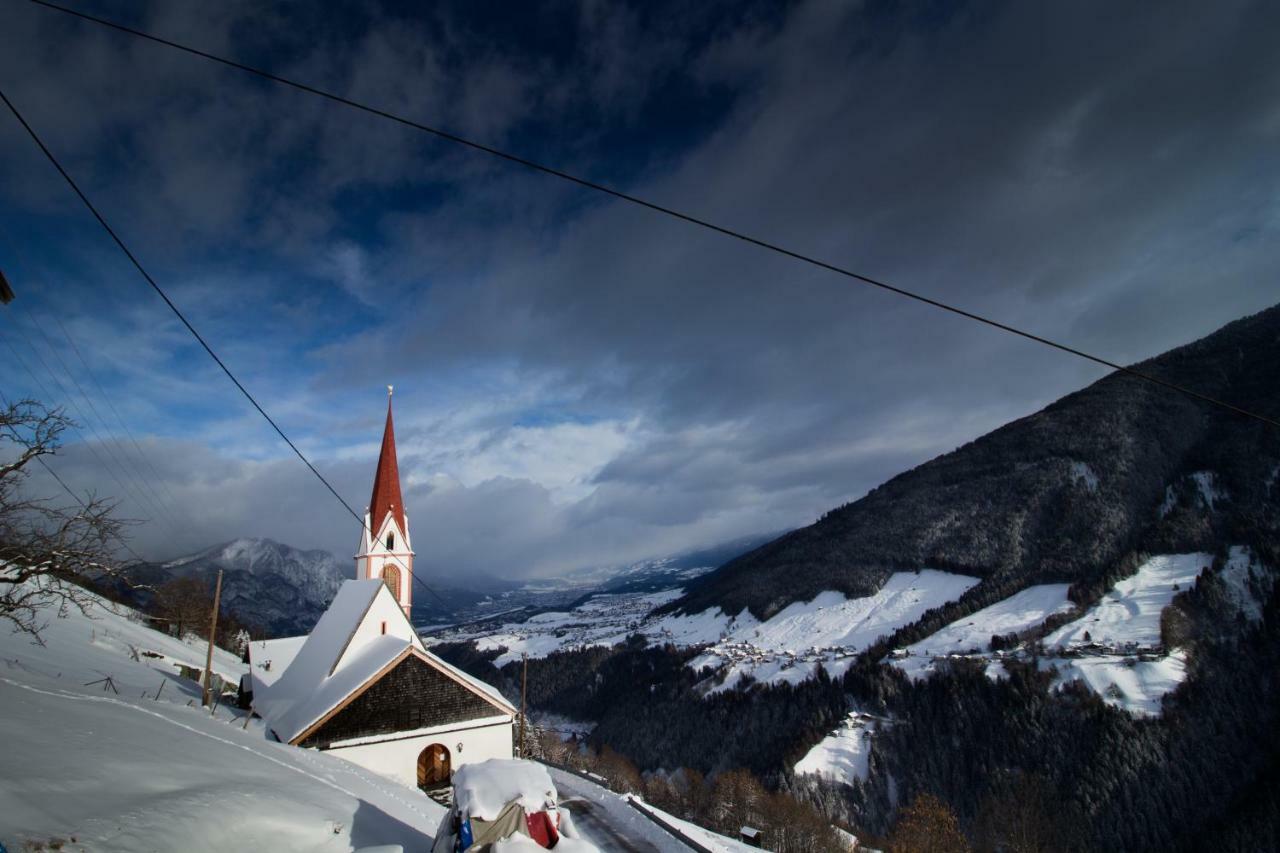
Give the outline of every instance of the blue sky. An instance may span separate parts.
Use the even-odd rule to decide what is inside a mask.
[[[388,384],[394,384],[406,500],[420,562],[445,577],[479,571],[512,578],[634,559],[805,523],[895,474],[1100,377],[1094,367],[328,103],[15,1],[0,33],[0,83],[163,286],[249,388],[357,509],[366,503]],[[1169,6],[1158,16],[1101,4],[1048,9],[1019,4],[939,4],[905,15],[892,4],[539,4],[335,5],[93,2],[78,7],[341,92],[1128,362],[1152,355],[1276,302],[1280,76],[1267,39],[1278,13],[1266,3]],[[0,313],[0,332],[34,377],[3,346],[5,396],[50,398],[85,423],[54,464],[77,489],[118,495],[143,553],[163,558],[245,534],[346,553],[357,540],[353,523],[236,392],[82,209],[9,116],[0,117],[0,263],[20,297]],[[132,433],[126,436],[97,389],[99,382]]]

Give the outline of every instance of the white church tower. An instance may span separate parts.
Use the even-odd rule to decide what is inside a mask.
[[[366,511],[360,545],[355,556],[357,579],[383,579],[407,617],[411,611],[413,552],[400,489],[391,406],[392,387],[388,385],[388,411],[370,504]]]

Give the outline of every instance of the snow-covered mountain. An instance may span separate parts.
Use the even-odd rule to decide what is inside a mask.
[[[697,580],[669,609],[693,613],[715,606],[736,614],[745,607],[762,620],[828,590],[861,597],[876,593],[894,572],[932,566],[981,579],[983,604],[992,603],[1027,585],[1071,582],[1081,590],[1109,588],[1121,560],[1138,553],[1191,553],[1250,543],[1269,559],[1278,529],[1274,506],[1280,449],[1274,428],[1118,371],[1080,391],[892,479],[852,503],[833,509],[815,524],[791,532],[737,558]],[[1280,359],[1280,305],[1135,366],[1148,375],[1273,418],[1280,405],[1279,387],[1266,367]]]
[[[162,564],[160,568],[168,578],[195,576],[212,584],[218,570],[223,570],[223,607],[242,622],[261,627],[274,636],[305,632],[311,628],[332,599],[344,579],[354,578],[354,564],[349,560],[340,560],[325,550],[303,550],[265,538],[241,538]]]

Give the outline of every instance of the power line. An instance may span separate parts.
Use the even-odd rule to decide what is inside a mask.
[[[61,478],[44,459],[40,454],[34,458],[44,469],[80,507],[87,512],[89,507]],[[112,534],[124,549],[139,563],[145,562],[132,548],[120,534],[117,532]],[[6,424],[7,429],[17,441],[21,441],[21,437],[11,424]],[[4,395],[0,392],[0,402],[7,409],[11,406]]]
[[[179,527],[185,522],[189,527],[193,522],[175,498],[147,455],[142,450],[129,427],[116,408],[111,396],[105,390],[77,344],[68,332],[56,311],[52,315],[63,336],[90,377],[133,446],[143,464],[150,468],[156,486],[165,492],[169,502],[162,501],[153,489],[150,493],[166,516]],[[20,241],[16,240],[6,227],[0,222],[0,235],[28,276],[33,276],[35,271],[20,247]],[[52,351],[56,352],[34,312],[19,303],[29,322],[38,329]],[[82,395],[99,418],[108,435],[111,429],[77,381],[75,382]],[[127,461],[128,453],[113,435],[112,439],[121,454]],[[146,484],[147,479],[138,472],[137,479]],[[72,376],[70,369],[61,363],[68,376]],[[185,519],[176,518],[175,511],[182,513]]]
[[[151,508],[175,525],[181,525],[175,515],[166,506],[154,488],[128,463],[127,452],[118,439],[112,433],[109,425],[46,333],[43,327],[24,306],[24,312],[67,377],[73,384],[101,427],[109,442],[103,444],[130,481],[144,496]],[[59,387],[63,387],[59,381]]]
[[[81,422],[76,424],[87,431],[93,441],[85,441],[84,446],[89,449],[97,462],[115,481],[123,493],[127,493],[131,499],[137,503],[138,507],[148,512],[146,499],[116,471],[120,463],[110,452],[109,446],[103,441],[69,392],[43,358],[21,326],[14,322],[13,327],[17,329],[27,343],[28,352],[34,355],[45,369],[50,378],[57,386],[62,396],[55,395],[37,378],[13,344],[6,338],[4,342],[20,365],[44,392],[51,401],[62,399],[73,407]],[[98,454],[99,446],[105,455]]]
[[[0,97],[47,158],[140,274],[177,317],[237,388],[316,477],[364,529],[368,529],[363,520],[314,466],[236,377],[141,264],[137,258],[88,198],[4,92],[0,89]],[[447,607],[448,603],[429,586],[419,579],[406,566],[409,575]]]
[[[397,114],[203,50],[44,0],[28,0],[33,4],[103,26],[254,75],[433,136],[560,179],[614,198],[760,248],[1006,332],[1148,382],[1279,428],[1280,421],[1245,409],[1178,384],[939,300],[813,257],[777,244],[544,164]]]
[[[53,317],[61,332],[74,351],[133,446],[137,455],[152,473],[155,483],[168,499],[169,506],[187,516],[185,509],[176,499],[149,456],[140,446],[124,418],[120,414],[113,401],[112,395],[108,394],[76,343],[57,314],[53,313]],[[189,526],[192,521],[188,515],[184,520]]]

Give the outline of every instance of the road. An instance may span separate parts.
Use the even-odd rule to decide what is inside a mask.
[[[616,794],[577,776],[554,768],[547,767],[560,794],[561,808],[569,812],[574,825],[583,839],[597,846],[603,851],[626,851],[636,853],[688,853],[689,849],[632,808]]]

